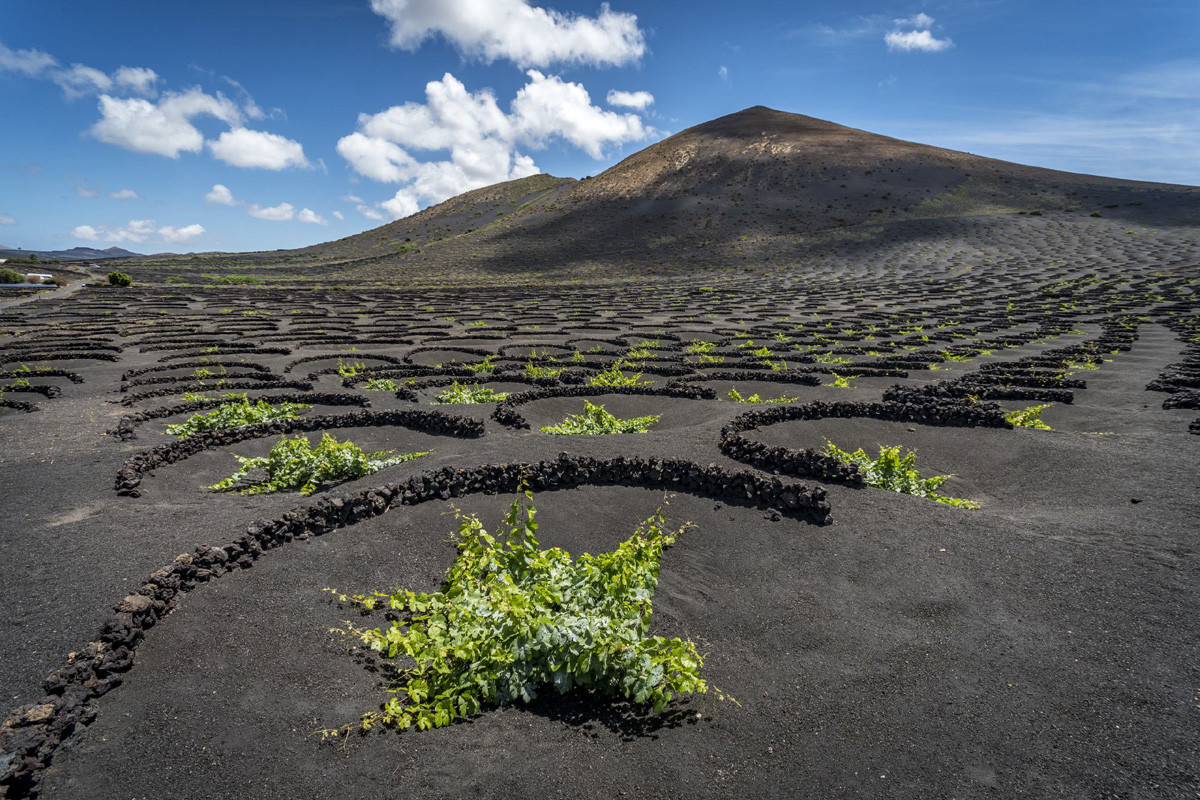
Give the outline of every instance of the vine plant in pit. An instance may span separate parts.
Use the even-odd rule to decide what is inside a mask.
[[[183,423],[169,425],[165,432],[169,435],[184,437],[203,431],[233,429],[257,423],[298,418],[301,411],[311,408],[310,404],[284,402],[275,406],[261,399],[252,405],[243,393],[238,401],[222,404],[211,412],[195,414]]]
[[[557,425],[542,427],[541,431],[554,435],[599,435],[629,433],[644,433],[660,419],[660,415],[651,415],[628,419],[619,419],[605,409],[604,405],[595,405],[585,399],[585,412],[579,415],[568,415],[565,420]]]
[[[756,393],[749,396],[743,396],[735,388],[731,388],[727,396],[728,399],[737,403],[760,404],[789,403],[794,402],[799,398],[783,396],[769,399],[763,399],[760,395]]]
[[[327,433],[322,433],[321,439],[315,449],[302,434],[293,439],[283,438],[273,446],[267,456],[254,458],[235,456],[241,463],[240,469],[227,478],[207,488],[220,492],[232,490],[255,470],[262,470],[267,475],[265,479],[242,490],[240,494],[258,494],[297,489],[305,496],[311,495],[322,483],[354,479],[375,473],[387,467],[418,458],[428,454],[424,452],[391,455],[394,451],[366,453],[357,445],[350,441],[340,443]]]
[[[423,730],[447,725],[456,719],[479,713],[485,706],[529,702],[548,689],[563,694],[578,688],[647,705],[659,714],[677,694],[706,693],[710,686],[699,675],[704,662],[692,641],[648,635],[662,552],[690,525],[669,532],[661,508],[613,552],[574,558],[561,548],[540,549],[533,505],[516,497],[503,521],[508,532],[494,538],[476,516],[459,514],[458,553],[439,592],[421,593],[405,590],[351,596],[329,589],[337,598],[368,610],[387,608],[393,620],[388,628],[361,628],[348,621],[334,632],[353,638],[390,660],[405,655],[412,665],[395,670],[393,696],[377,711],[364,714],[359,725],[320,732],[328,737],[381,724]],[[524,499],[532,501],[532,494],[523,487]]]
[[[502,400],[508,397],[509,393],[495,391],[488,387],[484,387],[477,384],[465,385],[454,381],[451,386],[447,388],[437,395],[432,404],[436,405],[453,404],[479,404]]]
[[[642,373],[637,373],[631,376],[627,376],[622,372],[623,367],[629,366],[626,361],[618,360],[607,370],[599,373],[588,379],[588,386],[640,386],[649,385],[651,381],[641,379]]]
[[[924,478],[915,467],[916,451],[910,451],[901,457],[899,446],[881,446],[878,459],[871,459],[862,448],[852,453],[841,450],[833,443],[827,441],[825,453],[843,462],[857,466],[866,484],[874,487],[933,500],[938,503],[962,508],[977,509],[980,505],[973,501],[939,494],[936,490],[952,476],[947,475]]]
[[[1042,404],[1006,413],[1005,420],[1017,427],[1022,427],[1040,430],[1052,430],[1052,428],[1040,419],[1041,413],[1054,404]]]

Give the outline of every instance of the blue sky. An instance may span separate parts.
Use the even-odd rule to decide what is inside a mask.
[[[692,2],[535,0],[206,0],[125,0],[119,4],[29,0],[0,4],[0,245],[38,249],[119,245],[138,252],[274,249],[300,246],[351,235],[471,188],[540,171],[573,178],[598,173],[632,152],[691,125],[759,103],[901,138],[1052,168],[1146,180],[1200,185],[1200,10],[1196,0],[875,2]]]

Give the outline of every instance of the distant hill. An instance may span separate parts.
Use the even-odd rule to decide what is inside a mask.
[[[116,246],[104,249],[80,247],[59,251],[41,251],[19,250],[12,248],[0,247],[0,257],[9,258],[27,258],[31,255],[35,255],[40,259],[56,259],[62,261],[95,261],[107,259],[138,257],[143,254],[136,253]]]
[[[1026,166],[891,138],[808,117],[758,106],[687,129],[632,155],[596,177],[579,180],[538,175],[470,191],[411,216],[344,239],[295,250],[233,255],[210,254],[193,260],[206,268],[270,266],[291,273],[387,280],[389,275],[446,280],[458,275],[518,274],[568,277],[683,265],[738,266],[795,263],[825,250],[870,247],[885,225],[892,240],[915,222],[966,217],[1054,214],[1077,220],[1093,214],[1149,224],[1187,224],[1200,216],[1200,189],[1074,174]]]

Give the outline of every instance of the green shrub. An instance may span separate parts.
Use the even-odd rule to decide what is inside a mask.
[[[495,371],[496,366],[494,362],[496,355],[489,355],[479,362],[461,364],[464,368],[476,374],[485,373],[491,373]]]
[[[604,387],[609,386],[639,386],[648,385],[652,382],[640,380],[642,372],[631,376],[626,376],[621,369],[626,363],[619,360],[607,370],[599,373],[588,380],[588,385]]]
[[[731,388],[727,396],[729,400],[739,403],[761,404],[782,403],[790,403],[795,401],[799,398],[781,396],[781,397],[770,399],[764,399],[757,393],[746,397],[742,396],[735,388]]]
[[[132,285],[133,281],[130,275],[118,271],[115,271],[108,273],[107,278],[109,284],[116,287],[128,287]]]
[[[370,391],[398,391],[400,387],[398,383],[394,380],[389,378],[369,378],[366,382],[363,388]]]
[[[496,392],[490,388],[481,386],[477,383],[472,385],[460,384],[455,380],[452,385],[437,395],[432,404],[479,404],[502,400],[508,397],[510,393]]]
[[[516,498],[503,521],[508,531],[496,538],[486,532],[477,516],[459,514],[458,553],[439,592],[423,593],[403,589],[362,595],[331,594],[365,609],[386,608],[394,617],[388,629],[362,629],[348,622],[342,632],[389,659],[405,656],[406,666],[397,670],[392,692],[382,711],[365,713],[360,724],[364,730],[378,724],[423,730],[447,725],[456,719],[479,713],[485,706],[529,702],[549,688],[562,695],[577,687],[650,705],[659,714],[677,694],[707,693],[709,686],[699,675],[704,662],[693,641],[649,635],[653,595],[656,590],[662,553],[688,525],[668,533],[661,509],[613,552],[573,558],[561,548],[539,549],[534,507]],[[321,731],[329,737],[348,730]]]
[[[1053,404],[1042,404],[1020,410],[1016,410],[1005,414],[1005,420],[1017,427],[1022,427],[1043,430],[1053,430],[1039,418],[1041,413]]]
[[[320,441],[314,449],[303,435],[290,439],[284,438],[274,445],[266,457],[250,458],[235,456],[241,463],[241,468],[231,476],[207,488],[216,491],[228,491],[241,482],[254,470],[264,470],[267,476],[265,480],[243,490],[240,494],[256,494],[299,489],[302,495],[311,495],[320,484],[331,481],[349,480],[372,474],[387,467],[424,456],[427,452],[412,453],[390,456],[393,451],[366,453],[357,445],[349,441],[339,443],[327,433],[323,433]]]
[[[539,366],[532,363],[533,362],[527,362],[524,369],[526,375],[531,378],[545,378],[556,379],[567,369],[564,367],[557,367],[559,368]]]
[[[564,421],[558,425],[543,427],[541,431],[555,435],[598,435],[628,433],[645,433],[661,416],[653,415],[623,420],[606,411],[603,405],[594,405],[585,399],[585,412],[580,415],[568,415]]]
[[[719,364],[725,362],[725,356],[713,355],[706,353],[698,354],[696,363],[705,364]]]
[[[351,364],[345,364],[339,356],[337,370],[337,374],[344,378],[352,377],[356,376],[359,372],[367,369],[366,365],[360,362],[355,362]]]
[[[25,275],[10,268],[0,268],[0,284],[25,283]]]
[[[936,491],[950,476],[934,476],[927,478],[922,477],[915,467],[916,451],[910,451],[902,457],[899,446],[889,447],[881,446],[878,459],[872,460],[862,448],[850,453],[839,449],[831,442],[827,442],[825,453],[845,463],[856,465],[866,484],[874,487],[930,499],[942,504],[971,509],[979,508],[979,504],[969,500],[941,495]]]
[[[282,403],[278,406],[274,406],[264,400],[260,400],[253,404],[243,394],[240,401],[221,405],[211,412],[195,414],[183,423],[169,425],[165,432],[169,435],[182,437],[203,431],[233,429],[257,423],[298,418],[301,411],[311,408],[310,404],[292,403]]]

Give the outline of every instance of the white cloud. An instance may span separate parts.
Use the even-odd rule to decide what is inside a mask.
[[[89,188],[77,185],[74,191],[78,196],[90,199],[96,198],[99,194],[99,189]]]
[[[205,232],[205,230],[200,224],[194,224],[179,228],[168,226],[161,227],[158,231],[164,242],[171,244],[184,244],[188,243]]]
[[[416,164],[415,160],[400,147],[392,142],[355,132],[338,141],[337,150],[351,165],[360,174],[381,182],[399,182],[409,179]]]
[[[5,214],[0,214],[0,225],[12,225],[16,224],[16,220],[11,215]]]
[[[221,184],[215,184],[209,192],[205,196],[205,200],[210,203],[231,206],[237,205],[231,191],[225,186]]]
[[[118,85],[126,88],[135,93],[151,97],[156,94],[155,84],[160,79],[154,70],[147,68],[138,68],[122,66],[113,75],[113,81]]]
[[[884,36],[884,40],[889,50],[907,52],[939,52],[954,45],[950,39],[939,39],[933,36],[930,29],[934,23],[934,19],[922,12],[912,17],[894,20],[895,28]],[[902,31],[901,27],[912,27],[912,30]]]
[[[169,94],[156,104],[141,98],[120,99],[107,95],[100,95],[99,106],[102,118],[89,130],[98,140],[137,152],[150,153],[178,159],[180,152],[200,152],[204,143],[204,136],[191,122],[192,117],[204,115],[212,116],[229,124],[236,124],[240,119],[240,112],[234,103],[221,95],[208,95],[196,87],[185,92]]]
[[[560,136],[597,159],[602,158],[604,145],[642,139],[649,134],[637,114],[622,114],[603,110],[591,104],[589,95],[581,84],[566,82],[556,76],[545,76],[534,69],[527,72],[531,81],[519,90],[512,105],[514,121],[520,137],[535,147],[544,147],[549,137]]]
[[[723,81],[729,80],[728,79],[729,72],[727,66],[721,65],[718,71],[718,77]]]
[[[300,167],[309,166],[300,143],[275,134],[238,127],[222,133],[216,140],[207,141],[207,146],[215,158],[231,165],[244,168],[257,168],[273,170],[281,170],[291,166]]]
[[[399,190],[394,197],[381,203],[382,208],[390,214],[391,218],[397,219],[413,215],[419,211],[419,205],[411,190]]]
[[[60,86],[69,100],[95,93],[121,90],[152,97],[156,92],[155,85],[160,77],[152,70],[147,68],[122,66],[110,75],[90,66],[76,63],[68,69],[59,68],[58,61],[48,53],[32,49],[15,51],[0,43],[0,71],[14,71],[33,78],[48,78]]]
[[[610,90],[607,95],[606,100],[609,105],[633,108],[641,110],[652,104],[654,101],[653,95],[645,91],[639,91],[631,92],[615,90]]]
[[[40,77],[59,64],[54,57],[44,52],[32,49],[22,50],[12,50],[0,42],[0,71],[7,71],[18,72],[29,77]]]
[[[111,243],[129,242],[134,243],[142,243],[157,235],[162,242],[170,244],[186,243],[203,234],[205,230],[200,224],[194,224],[183,227],[167,226],[158,226],[154,220],[130,220],[127,225],[114,228],[103,226],[81,225],[74,228],[71,233],[74,238],[90,241],[103,241]]]
[[[123,200],[132,199],[140,199],[140,196],[133,190],[125,188],[111,193],[108,196],[113,199]]]
[[[913,31],[906,32],[894,31],[885,35],[885,41],[889,50],[895,50],[907,52],[915,51],[930,52],[937,52],[952,47],[952,41],[948,39],[936,39],[929,30]]]
[[[369,219],[377,221],[382,221],[387,218],[379,211],[367,205],[363,204],[357,206],[356,210]]]
[[[500,59],[510,60],[520,66],[543,66],[559,63],[617,66],[637,61],[645,52],[644,36],[633,14],[613,12],[605,2],[595,17],[578,16],[531,5],[527,0],[371,0],[372,9],[391,23],[391,41],[394,46],[414,51],[428,38],[439,34],[466,55],[490,62]]]
[[[344,215],[339,211],[336,210],[332,212],[332,216],[336,218],[336,219],[340,221],[344,220]]]
[[[359,115],[359,130],[341,139],[336,148],[357,173],[381,182],[407,184],[382,206],[393,219],[416,212],[423,204],[435,203],[468,190],[537,173],[539,169],[531,157],[518,148],[542,149],[555,139],[566,141],[598,159],[607,146],[646,138],[654,133],[636,113],[623,114],[594,107],[584,86],[529,69],[529,82],[519,90],[506,114],[488,89],[470,93],[452,74],[427,84],[425,104],[410,102],[373,115]],[[412,151],[446,152],[447,158],[421,162]]]
[[[97,92],[110,91],[113,86],[113,80],[105,73],[97,69],[80,64],[74,64],[69,70],[59,70],[52,73],[52,80],[61,87],[68,99],[76,99]]]
[[[298,221],[304,223],[323,225],[328,225],[327,221],[322,217],[308,208],[303,208],[297,216]]]
[[[295,215],[295,210],[294,206],[285,202],[276,206],[263,208],[255,204],[248,209],[248,213],[256,218],[273,221],[287,221],[292,219]]]
[[[894,20],[897,27],[908,26],[920,29],[930,29],[934,23],[934,19],[926,14],[922,12],[912,17]]]

